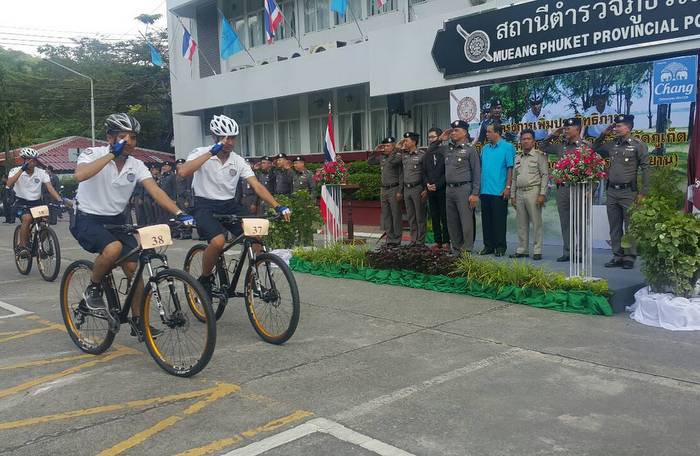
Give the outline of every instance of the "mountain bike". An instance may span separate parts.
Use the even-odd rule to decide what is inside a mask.
[[[101,282],[108,310],[92,311],[85,303],[84,293],[90,282],[93,265],[91,261],[81,260],[71,263],[64,273],[61,284],[61,312],[70,337],[80,350],[92,354],[100,354],[109,348],[122,324],[129,323],[134,333],[139,335],[139,341],[145,342],[150,354],[159,366],[170,374],[181,377],[190,377],[201,371],[211,359],[216,341],[216,322],[210,300],[201,284],[184,271],[170,268],[165,254],[156,251],[173,244],[168,224],[141,227],[134,225],[104,225],[110,231],[135,235],[139,243],[136,247],[122,256]],[[118,288],[112,271],[138,252],[138,268],[132,279],[122,278]],[[134,302],[135,290],[145,269],[148,275],[142,302]],[[128,316],[132,305],[141,307],[140,328]],[[120,299],[120,294],[126,297],[123,304]],[[196,308],[197,314],[191,312]]]
[[[216,307],[215,311],[217,320],[222,316],[230,298],[244,298],[246,310],[250,321],[257,334],[265,341],[272,344],[282,344],[291,338],[297,328],[300,312],[300,301],[298,287],[293,274],[284,260],[266,250],[263,238],[268,234],[270,220],[277,220],[279,216],[263,218],[242,217],[235,215],[215,215],[215,218],[228,228],[241,224],[244,233],[227,241],[223,250],[217,261],[213,271],[212,302]],[[202,257],[207,245],[202,243],[192,247],[186,255],[184,269],[194,277],[201,276]],[[237,245],[243,246],[238,259],[234,258],[227,263],[225,252]],[[242,292],[236,290],[247,258],[247,265]],[[256,253],[255,244],[260,246],[260,253]]]
[[[33,258],[36,258],[38,268],[40,274],[44,280],[51,282],[56,279],[60,271],[61,255],[58,237],[48,223],[50,208],[63,208],[62,204],[49,203],[49,204],[35,207],[23,206],[17,206],[20,216],[27,211],[34,217],[31,222],[28,243],[26,248],[19,248],[21,224],[16,226],[13,237],[13,249],[16,267],[21,274],[28,275],[32,267]]]

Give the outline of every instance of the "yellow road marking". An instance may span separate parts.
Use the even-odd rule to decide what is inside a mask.
[[[188,450],[177,455],[178,456],[200,456],[212,453],[223,449],[227,447],[238,443],[246,439],[251,439],[261,433],[271,432],[289,424],[303,419],[307,417],[313,416],[313,413],[305,410],[297,410],[289,415],[271,421],[263,425],[243,432],[230,438],[223,439],[216,441],[204,446]]]
[[[216,386],[208,397],[193,404],[179,414],[171,416],[162,420],[146,430],[142,431],[106,450],[100,452],[98,456],[116,456],[142,443],[149,438],[158,433],[174,425],[188,416],[196,413],[217,400],[240,390],[240,387],[236,385],[223,383]]]
[[[12,340],[26,337],[54,330],[54,328],[48,327],[44,327],[23,331],[17,331],[12,333],[8,333],[4,334],[5,337],[0,337],[0,343],[6,342]]]
[[[2,423],[0,423],[0,430],[7,430],[64,420],[129,409],[134,409],[147,407],[152,405],[183,401],[204,396],[216,394],[222,388],[220,384],[206,389],[140,400],[131,401],[124,403],[107,405],[55,414]],[[236,390],[240,388],[236,385],[224,384],[225,387]]]
[[[25,368],[45,365],[59,363],[76,360],[90,358],[94,358],[96,355],[84,354],[77,354],[75,355],[45,359],[29,362],[12,365],[0,366],[0,370],[8,370]]]
[[[97,357],[92,361],[85,362],[69,368],[57,373],[47,375],[29,380],[19,385],[1,390],[0,391],[0,398],[6,397],[19,392],[27,390],[35,386],[61,378],[101,363],[107,362],[119,357],[127,355],[139,354],[141,353],[131,348],[123,347],[118,347],[115,351],[103,356]]]

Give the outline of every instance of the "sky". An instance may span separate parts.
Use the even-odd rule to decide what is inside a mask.
[[[154,25],[165,28],[166,0],[120,0],[116,2],[101,0],[16,0],[10,1],[4,0],[1,7],[0,22],[0,46],[17,50],[37,56],[36,47],[45,44],[67,44],[71,38],[100,36],[106,39],[126,39],[138,37],[138,33],[145,31],[145,25],[133,18],[141,14],[162,14],[163,18]]]

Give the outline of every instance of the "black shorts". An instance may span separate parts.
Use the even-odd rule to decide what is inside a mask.
[[[138,246],[136,239],[131,235],[118,232],[114,233],[107,230],[103,225],[112,224],[118,225],[126,223],[126,218],[124,214],[120,214],[113,216],[101,216],[85,213],[78,211],[70,227],[70,231],[73,236],[78,242],[82,248],[91,253],[101,253],[107,245],[115,241],[122,242],[122,250],[120,254],[120,258]],[[130,260],[136,260],[137,252],[129,257]]]
[[[192,214],[195,218],[196,226],[199,235],[209,241],[218,235],[225,234],[226,230],[230,231],[236,237],[242,234],[242,228],[240,224],[227,224],[225,226],[212,216],[215,214],[247,216],[252,215],[248,208],[240,204],[232,199],[228,200],[213,200],[199,197],[195,197],[194,208]]]
[[[28,208],[31,208],[44,205],[45,203],[40,199],[32,201],[17,197],[15,201],[14,206],[15,212],[18,217],[22,217],[25,214],[29,214],[30,212]]]

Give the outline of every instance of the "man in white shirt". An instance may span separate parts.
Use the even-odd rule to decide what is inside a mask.
[[[42,186],[45,186],[52,198],[60,203],[62,200],[60,196],[50,182],[50,176],[45,170],[36,167],[37,163],[38,152],[31,148],[24,148],[20,151],[20,155],[24,160],[24,164],[9,171],[6,187],[14,189],[16,197],[15,206],[21,220],[20,239],[17,254],[28,255],[27,246],[32,218],[28,208],[39,206],[43,205],[42,196]]]
[[[192,223],[192,217],[183,213],[164,191],[159,188],[144,163],[131,155],[136,147],[140,124],[133,116],[123,113],[109,115],[105,122],[108,146],[85,149],[79,156],[74,178],[79,182],[76,198],[76,215],[69,230],[83,248],[89,252],[98,254],[95,260],[90,283],[85,292],[85,303],[90,310],[106,310],[101,282],[117,260],[137,247],[136,239],[130,235],[109,231],[103,226],[110,224],[120,225],[126,223],[124,212],[136,184],[140,183],[159,205],[183,223]],[[137,268],[136,258],[132,256],[121,265],[128,278],[133,276]],[[139,328],[140,308],[132,305],[132,335],[137,336],[133,328]],[[140,280],[134,295],[134,302],[142,302],[143,284]],[[107,315],[112,325],[119,325],[108,310]]]
[[[545,139],[549,133],[548,129],[538,127],[538,122],[541,120],[552,120],[552,115],[547,109],[543,110],[544,93],[533,89],[528,100],[529,100],[530,108],[524,115],[520,123],[530,123],[534,124],[530,127],[535,133],[535,140],[540,141]]]
[[[599,118],[603,116],[613,116],[617,113],[612,108],[608,107],[608,91],[598,91],[593,94],[594,105],[587,109],[584,113],[584,117],[589,118],[596,116]],[[590,137],[595,140],[603,134],[611,123],[596,120],[596,124],[591,124],[586,127],[584,137]]]
[[[215,115],[210,123],[210,129],[216,143],[212,146],[195,148],[178,171],[183,178],[193,174],[192,186],[195,196],[193,213],[200,236],[206,238],[209,244],[203,255],[202,264],[202,275],[199,280],[207,291],[211,295],[213,269],[224,248],[226,228],[212,214],[251,215],[248,209],[235,200],[239,178],[245,179],[258,196],[266,203],[289,220],[290,210],[277,202],[264,185],[259,182],[249,164],[239,155],[233,151],[239,131],[239,126],[234,120],[223,115],[219,116]],[[240,226],[230,227],[231,232],[237,236],[243,232]]]

